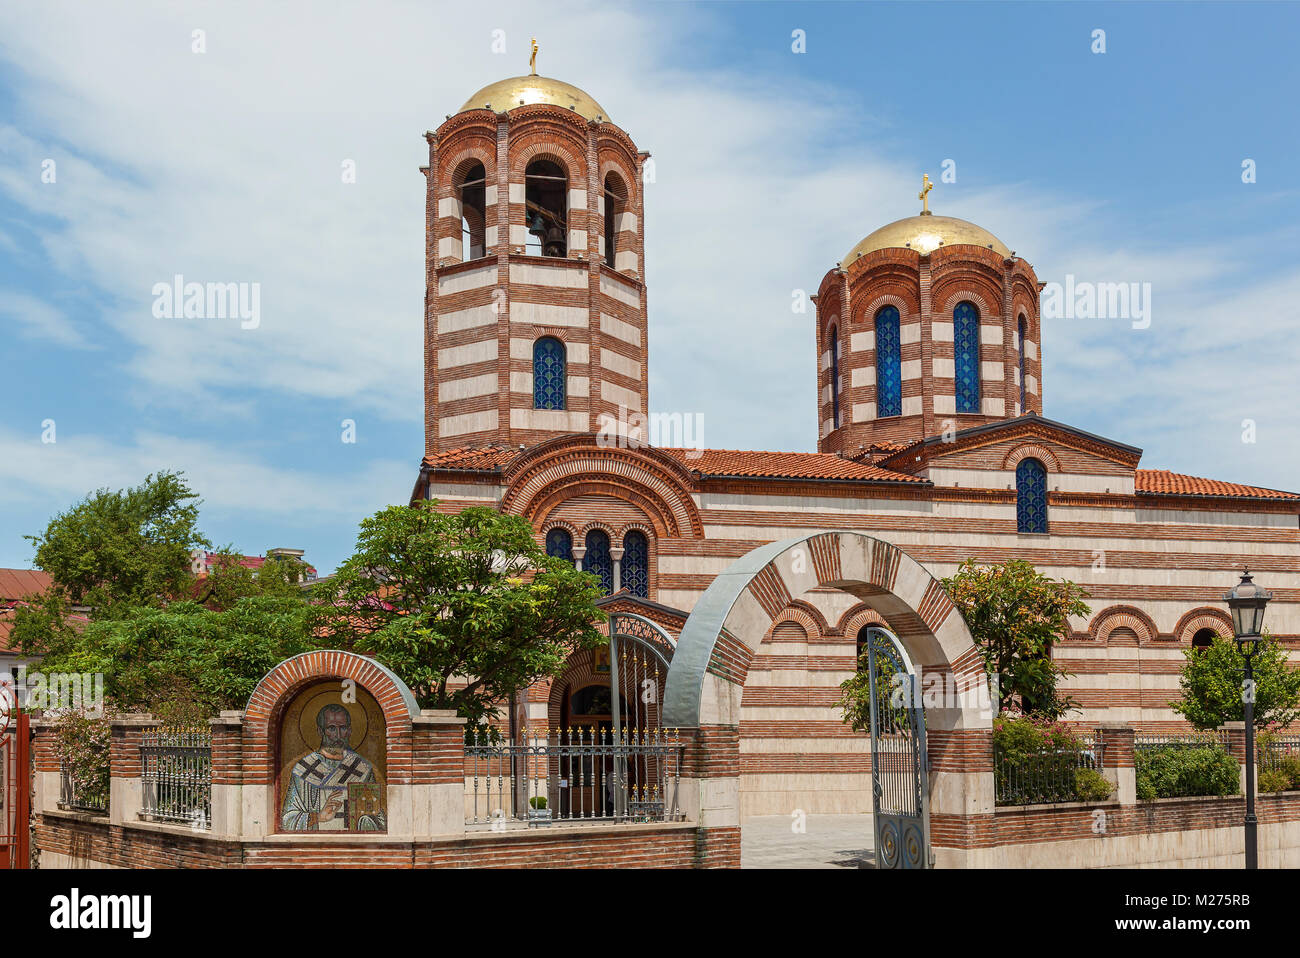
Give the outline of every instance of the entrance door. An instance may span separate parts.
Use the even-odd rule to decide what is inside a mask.
[[[883,869],[924,868],[930,865],[928,834],[928,787],[924,716],[915,670],[896,637],[883,628],[866,629],[871,707],[873,806],[876,866]]]

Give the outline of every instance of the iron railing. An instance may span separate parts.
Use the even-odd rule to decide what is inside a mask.
[[[465,752],[466,826],[496,829],[535,827],[553,824],[599,824],[681,820],[678,796],[684,747],[676,730],[657,728],[624,729],[616,736],[611,729],[585,728],[531,731],[520,742],[505,741],[486,731],[471,732]]]
[[[141,818],[152,821],[187,824],[196,829],[211,829],[211,734],[209,728],[150,728],[144,731],[141,748],[142,796]]]
[[[98,782],[91,784],[84,782],[78,783],[68,762],[63,759],[60,766],[60,790],[59,807],[64,809],[99,814],[107,814],[109,807],[109,790],[106,784]]]
[[[1291,759],[1300,759],[1300,735],[1291,734],[1272,736],[1259,743],[1259,766],[1261,771],[1279,768],[1284,760]]]
[[[1050,804],[1079,801],[1077,773],[1081,768],[1100,771],[1103,766],[1101,751],[1092,739],[1081,739],[1077,749],[1063,749],[1027,755],[1013,760],[1001,750],[995,749],[994,759],[995,781],[995,805],[1008,805]]]
[[[1228,731],[1221,729],[1216,730],[1162,733],[1134,733],[1134,748],[1135,752],[1145,749],[1168,748],[1219,748],[1228,750]]]

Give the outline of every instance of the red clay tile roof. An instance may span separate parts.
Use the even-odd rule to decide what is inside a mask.
[[[425,457],[423,461],[429,468],[480,471],[486,471],[505,466],[521,452],[517,445],[496,444],[481,447],[453,449]]]
[[[688,468],[705,476],[728,476],[806,479],[830,479],[926,483],[922,478],[881,468],[864,462],[847,460],[830,453],[802,453],[725,450],[699,450],[664,448],[659,451],[675,458]]]
[[[44,592],[51,584],[50,574],[39,570],[0,568],[0,600],[13,600]]]
[[[671,456],[692,471],[697,471],[706,476],[737,476],[763,478],[832,479],[923,483],[927,481],[917,477],[880,468],[863,461],[851,461],[829,453],[803,453],[725,450],[699,450],[676,448],[658,448],[658,452]],[[516,445],[491,445],[482,447],[453,449],[424,458],[425,466],[437,469],[488,471],[507,465],[520,451]]]
[[[1164,470],[1135,470],[1135,489],[1138,494],[1196,496],[1289,500],[1300,501],[1300,494],[1208,479],[1179,474]]]

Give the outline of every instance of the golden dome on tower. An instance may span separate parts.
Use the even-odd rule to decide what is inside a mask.
[[[965,244],[988,248],[1005,257],[1012,256],[1009,248],[990,232],[971,222],[953,217],[924,214],[898,220],[875,230],[852,248],[842,262],[846,268],[861,255],[885,248],[907,248],[922,253],[930,253],[942,246]]]
[[[928,195],[934,187],[927,175],[923,177],[923,187],[917,198],[924,204],[921,214],[895,221],[875,230],[853,247],[842,261],[842,266],[847,267],[862,255],[886,248],[907,248],[926,255],[943,246],[962,244],[989,248],[1004,257],[1012,256],[1011,250],[990,232],[971,222],[953,217],[933,215],[928,209]]]
[[[523,105],[550,104],[572,110],[586,119],[607,121],[609,118],[604,109],[587,93],[574,85],[555,79],[534,75],[528,75],[498,81],[485,87],[468,99],[459,112],[486,108],[498,112],[505,112]]]
[[[523,105],[548,104],[571,110],[588,120],[608,121],[608,114],[589,94],[572,84],[535,74],[538,43],[533,38],[530,65],[533,71],[528,75],[500,80],[485,87],[469,98],[458,112],[484,108],[504,113]]]

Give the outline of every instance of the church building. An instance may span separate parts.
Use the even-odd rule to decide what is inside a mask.
[[[676,636],[702,593],[731,563],[760,545],[819,530],[855,530],[886,541],[941,578],[970,557],[983,564],[1025,558],[1045,574],[1084,585],[1092,610],[1053,651],[1072,675],[1063,689],[1083,706],[1072,723],[1124,722],[1152,732],[1187,727],[1171,709],[1183,650],[1232,629],[1222,598],[1246,566],[1272,594],[1269,629],[1291,649],[1300,638],[1300,495],[1141,467],[1142,449],[1044,416],[1042,285],[1031,264],[1001,239],[971,222],[930,212],[927,185],[919,214],[880,227],[859,240],[821,279],[805,374],[816,379],[816,453],[654,448],[619,426],[650,413],[643,173],[649,155],[586,91],[534,73],[489,84],[426,137],[425,449],[412,499],[435,499],[445,511],[485,505],[528,518],[545,549],[601,576],[607,611],[635,613]],[[727,654],[748,659],[739,723],[741,815],[870,811],[871,743],[840,720],[838,685],[854,672],[862,631],[884,621],[870,603],[829,588],[790,596],[778,580],[764,597],[775,621],[756,652],[721,642],[712,668],[727,669]],[[528,689],[513,718],[534,729],[606,721],[611,704],[599,655],[585,651],[559,679]]]

